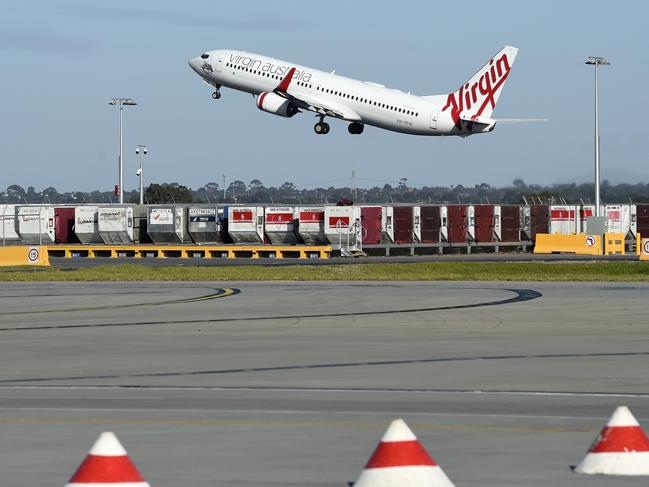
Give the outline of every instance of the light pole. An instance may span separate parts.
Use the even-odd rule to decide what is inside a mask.
[[[136,149],[136,155],[140,156],[139,159],[140,165],[139,163],[139,168],[136,172],[137,176],[139,176],[139,183],[140,187],[139,192],[139,204],[143,206],[143,169],[142,156],[148,155],[148,147],[145,145],[138,145]]]
[[[601,65],[611,65],[606,58],[600,57],[589,56],[585,64],[595,66],[595,216],[599,217],[601,212],[600,209],[600,142],[599,130],[599,113],[598,90],[598,67]]]
[[[130,98],[113,98],[108,105],[119,106],[119,158],[118,168],[119,178],[118,183],[119,197],[119,203],[123,205],[123,119],[123,106],[134,106],[138,104]]]

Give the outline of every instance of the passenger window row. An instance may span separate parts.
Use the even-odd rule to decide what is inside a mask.
[[[405,109],[368,99],[317,86],[316,90],[323,93],[332,94],[344,98],[349,99],[370,105],[408,115],[418,117],[419,113],[414,111]],[[241,66],[237,66],[231,63],[226,63],[226,66],[239,70],[251,73],[257,75],[274,79],[281,80],[282,78],[278,75],[251,69]],[[312,89],[312,85],[301,81],[296,81],[297,85]]]
[[[237,66],[231,63],[226,63],[226,67],[228,67],[247,72],[260,76],[280,80],[282,79],[282,77],[271,73],[255,70],[245,67],[241,66]],[[310,88],[312,87],[312,85],[299,81],[297,83],[298,85]]]
[[[318,86],[316,90],[323,93],[332,94],[340,97],[349,99],[381,108],[402,113],[409,115],[418,116],[418,112],[401,108],[372,100],[348,94],[326,88],[322,88]]]

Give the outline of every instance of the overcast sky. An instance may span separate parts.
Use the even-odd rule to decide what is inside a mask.
[[[129,96],[140,104],[125,111],[125,187],[137,187],[135,145],[147,144],[151,150],[144,167],[147,181],[182,183],[196,188],[210,181],[259,178],[268,186],[290,181],[301,187],[346,185],[354,169],[360,186],[395,184],[405,176],[411,185],[508,184],[517,176],[532,184],[591,180],[593,161],[593,68],[583,65],[587,55],[608,56],[613,66],[600,69],[600,88],[603,177],[612,181],[647,182],[649,138],[644,118],[649,108],[647,30],[648,3],[602,1],[482,2],[247,1],[223,2],[186,0],[182,2],[117,0],[98,2],[64,0],[4,2],[0,18],[0,46],[2,98],[0,124],[1,190],[14,183],[39,189],[52,185],[60,191],[111,189],[117,180],[118,114],[107,102],[113,97]],[[213,102],[210,90],[187,65],[187,60],[206,50],[222,48],[243,49],[369,81],[423,95],[446,93],[454,90],[506,43],[521,49],[493,116],[500,117],[548,117],[550,122],[498,126],[493,133],[461,139],[403,135],[368,127],[362,136],[350,136],[343,122],[332,120],[329,136],[314,135],[312,113],[286,119],[258,111],[251,96],[223,88],[221,101]]]

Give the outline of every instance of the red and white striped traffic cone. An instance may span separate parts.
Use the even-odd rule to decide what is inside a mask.
[[[635,418],[626,406],[617,408],[599,435],[591,446],[585,457],[575,468],[575,472],[585,474],[626,475],[649,475],[649,439]]]
[[[413,433],[402,419],[397,419],[391,423],[376,449],[353,487],[395,487],[399,486],[418,487],[454,487],[454,485],[424,448]]]
[[[126,451],[112,432],[104,432],[99,437],[84,460],[65,487],[150,487],[149,483],[144,480],[128,456]]]

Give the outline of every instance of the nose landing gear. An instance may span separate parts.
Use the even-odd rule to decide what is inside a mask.
[[[315,124],[314,126],[314,130],[316,134],[320,135],[324,135],[330,132],[330,127],[328,123],[324,122],[324,117],[320,117],[320,121]]]
[[[221,95],[219,90],[217,88],[212,94],[212,98],[215,100],[217,100],[221,98]]]

